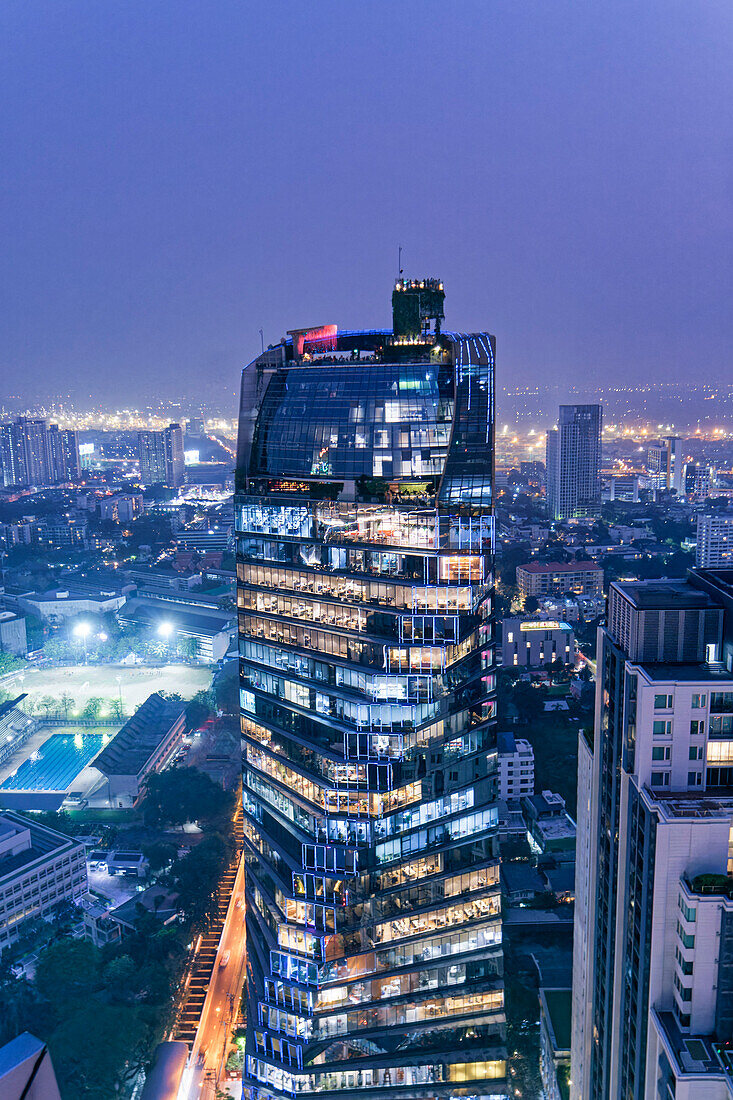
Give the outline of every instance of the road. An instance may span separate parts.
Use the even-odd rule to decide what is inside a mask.
[[[192,1049],[191,1056],[179,1089],[178,1100],[214,1100],[217,1082],[224,1089],[224,1070],[230,1035],[237,1017],[245,973],[244,857],[240,861],[217,952],[216,959]],[[230,955],[225,967],[220,964],[227,951]],[[242,1087],[237,1083],[237,1091]]]

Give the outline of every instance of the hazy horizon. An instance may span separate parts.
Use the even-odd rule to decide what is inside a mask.
[[[431,0],[344,6],[331,0],[307,8],[284,2],[244,7],[229,0],[210,6],[186,0],[119,6],[68,0],[10,1],[0,12],[3,81],[0,120],[4,165],[0,352],[5,394],[36,402],[50,393],[112,405],[199,393],[205,403],[234,399],[241,367],[266,343],[278,341],[288,328],[334,321],[342,328],[387,327],[399,245],[406,274],[440,276],[446,284],[446,326],[459,330],[487,329],[497,335],[499,386],[555,385],[560,380],[600,385],[728,378],[732,337],[730,138],[733,107],[733,9],[727,4],[688,5],[671,0],[606,5],[474,0],[451,6]]]

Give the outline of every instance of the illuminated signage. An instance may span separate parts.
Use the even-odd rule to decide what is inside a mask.
[[[532,621],[528,622],[524,622],[520,624],[520,630],[524,632],[539,630],[571,630],[569,624],[558,622],[560,621]]]
[[[331,324],[309,329],[288,330],[288,335],[292,336],[295,355],[299,358],[305,353],[319,353],[336,350],[336,345],[338,328],[336,324]]]

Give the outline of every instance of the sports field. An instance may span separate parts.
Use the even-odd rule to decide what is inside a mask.
[[[49,696],[60,701],[63,696],[71,696],[74,701],[70,714],[81,711],[90,698],[99,698],[103,700],[121,700],[125,715],[131,715],[153,691],[176,692],[188,700],[199,691],[209,687],[212,676],[211,668],[174,664],[168,666],[151,668],[114,665],[96,666],[79,666],[59,668],[30,668],[3,679],[1,685],[7,692],[25,692],[37,702]]]

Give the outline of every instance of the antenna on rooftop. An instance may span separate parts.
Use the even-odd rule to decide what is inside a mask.
[[[402,246],[399,246],[398,251],[398,277],[401,278],[403,274],[402,264],[401,262]]]
[[[261,327],[258,331],[261,338],[261,348],[263,354],[264,352],[264,339],[263,330]]]

